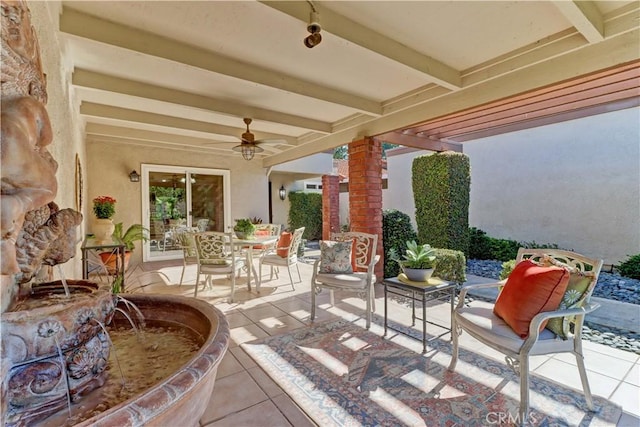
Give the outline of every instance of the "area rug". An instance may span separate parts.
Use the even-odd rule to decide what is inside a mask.
[[[484,356],[462,349],[455,373],[447,370],[450,359],[450,342],[446,340],[433,340],[426,355],[420,354],[421,344],[412,349],[413,339],[382,339],[381,318],[376,316],[369,332],[359,324],[343,320],[327,322],[241,345],[281,388],[320,426],[447,426],[518,425],[519,390],[518,377],[504,364]],[[621,414],[621,408],[603,398],[594,396],[595,412],[589,412],[581,391],[571,389],[531,374],[530,424],[538,426],[615,426]]]

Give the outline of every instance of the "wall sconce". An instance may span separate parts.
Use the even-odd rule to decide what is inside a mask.
[[[135,171],[137,170],[133,170],[129,175],[130,181],[133,182],[139,182],[140,180],[140,175]]]
[[[284,186],[282,184],[281,186],[278,193],[279,194],[279,198],[284,201],[286,197],[286,190]]]

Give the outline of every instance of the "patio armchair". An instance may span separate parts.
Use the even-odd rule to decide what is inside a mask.
[[[603,261],[589,258],[569,251],[550,249],[522,249],[518,251],[515,269],[507,279],[496,283],[463,286],[452,314],[452,359],[448,370],[454,371],[457,362],[459,349],[459,335],[464,331],[481,342],[505,355],[506,362],[520,378],[520,404],[518,418],[524,425],[527,421],[529,406],[529,356],[567,352],[573,354],[576,358],[587,405],[593,411],[593,402],[585,368],[582,346],[582,331],[585,315],[597,309],[600,305],[589,301],[597,280]],[[558,290],[560,305],[557,309],[534,311],[530,313],[531,319],[529,323],[522,323],[523,314],[534,298],[527,289],[537,288],[534,292],[551,287],[539,280],[534,284],[524,268],[539,266],[560,267],[560,273],[568,277],[566,287]],[[465,304],[465,298],[469,290],[502,286],[501,294],[493,306]],[[505,308],[513,311],[518,318],[519,325],[499,307],[500,317],[493,311],[500,303],[500,297],[511,304]],[[517,288],[519,293],[505,292],[506,288],[517,282],[531,284],[528,288]],[[513,304],[512,296],[521,299],[521,303]],[[516,268],[524,272],[516,275]],[[510,324],[515,326],[516,332]],[[535,261],[530,263],[525,260]]]
[[[231,284],[231,291],[229,301],[233,302],[234,298],[236,279],[245,264],[244,257],[239,256],[236,252],[236,245],[233,244],[233,233],[211,232],[204,232],[194,234],[196,247],[197,261],[197,278],[202,274],[206,276],[205,282],[205,286],[212,287],[211,276],[216,275],[223,275],[227,277]],[[198,287],[198,283],[195,284],[194,297],[197,297]]]
[[[277,246],[263,252],[259,261],[259,277],[257,290],[260,290],[260,284],[262,276],[262,266],[265,265],[271,266],[270,280],[273,280],[274,268],[276,266],[276,279],[278,275],[277,267],[286,267],[289,275],[291,286],[295,291],[295,286],[291,270],[294,265],[296,267],[299,278],[298,283],[302,281],[298,264],[298,259],[297,255],[299,246],[301,243],[305,227],[302,227],[295,230],[291,236],[290,241],[285,245],[282,236],[278,241]]]
[[[375,301],[374,286],[376,279],[374,268],[380,257],[376,254],[378,235],[358,232],[346,232],[331,234],[332,241],[343,242],[352,242],[352,255],[350,272],[323,272],[323,254],[314,264],[311,285],[311,320],[315,320],[316,304],[316,296],[324,289],[330,290],[331,305],[334,305],[334,290],[354,292],[364,298],[366,303],[366,329],[370,328],[372,314],[375,309]]]

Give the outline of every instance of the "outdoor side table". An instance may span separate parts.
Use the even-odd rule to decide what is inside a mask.
[[[395,331],[415,339],[412,335],[388,325],[388,294],[398,295],[412,300],[412,326],[415,326],[416,319],[421,320],[423,328],[422,340],[423,346],[423,354],[426,354],[427,342],[447,334],[451,332],[451,328],[440,324],[426,320],[426,303],[430,301],[441,300],[449,295],[451,310],[453,310],[456,290],[456,284],[452,282],[448,282],[434,277],[424,284],[414,282],[406,283],[400,280],[396,277],[383,279],[384,291],[384,338],[387,334],[387,329],[391,329]],[[446,329],[446,331],[427,340],[426,335],[426,324],[428,323]],[[421,302],[422,306],[422,317],[416,317],[416,302]]]
[[[88,280],[90,277],[89,256],[88,252],[91,251],[97,255],[101,252],[109,252],[111,256],[117,259],[115,270],[113,277],[121,279],[121,292],[124,292],[125,286],[124,280],[125,276],[125,245],[119,239],[112,238],[112,241],[104,243],[98,243],[94,237],[88,235],[85,239],[81,247],[82,255],[82,259],[83,279]]]

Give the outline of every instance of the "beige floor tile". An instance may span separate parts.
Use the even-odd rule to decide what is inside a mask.
[[[266,332],[258,326],[254,324],[248,325],[232,329],[231,328],[231,333],[230,348],[236,347],[245,342],[251,341],[268,336]]]
[[[607,346],[593,342],[583,340],[582,345],[585,350],[590,350],[611,356],[619,359],[636,363],[640,363],[640,355],[631,352],[618,349]]]
[[[267,395],[271,398],[278,396],[284,393],[284,391],[259,367],[257,365],[256,367],[246,370],[256,382]]]
[[[617,427],[640,427],[640,417],[635,416],[630,414],[626,412],[623,412],[617,424]]]
[[[242,311],[245,316],[255,323],[259,322],[261,320],[269,318],[275,318],[283,316],[288,314],[286,312],[269,303],[265,303],[265,304]]]
[[[545,377],[555,382],[577,390],[582,391],[582,385],[577,367],[554,358],[552,358],[533,371],[536,374]],[[620,382],[608,376],[587,370],[587,374],[592,394],[608,398],[614,391]]]
[[[627,361],[605,354],[588,349],[584,349],[584,357],[587,370],[602,374],[621,381],[629,372],[634,363]],[[576,359],[574,355],[569,353],[562,353],[560,354],[554,355],[554,359],[560,360],[575,366],[576,364]]]
[[[235,413],[215,422],[208,424],[202,424],[208,427],[243,427],[247,426],[274,427],[292,426],[272,401],[266,401],[256,405]]]
[[[632,367],[629,372],[624,379],[624,381],[628,383],[636,386],[640,386],[640,364],[636,362]]]
[[[235,357],[238,362],[242,365],[245,370],[247,370],[257,366],[254,360],[246,353],[242,347],[235,347],[228,350],[235,356]]]
[[[236,310],[235,312],[231,313],[225,313],[226,318],[229,323],[231,329],[238,327],[245,326],[253,323],[250,319],[241,312]]]
[[[640,387],[623,382],[620,385],[610,398],[611,401],[620,405],[624,408],[625,411],[637,417],[640,417]]]
[[[216,379],[220,379],[225,377],[231,375],[244,371],[245,369],[235,357],[231,351],[227,351],[220,364],[218,368],[217,375]]]
[[[204,425],[241,411],[257,404],[268,400],[267,396],[247,372],[244,371],[239,373],[222,378],[216,381],[213,394],[209,403],[200,421]]]
[[[312,427],[317,425],[298,407],[288,395],[282,394],[272,399],[274,403],[293,426],[298,427]]]
[[[284,314],[286,315],[277,318],[271,317],[265,318],[257,322],[256,324],[270,335],[277,335],[296,329],[306,326],[306,325],[295,318],[291,316]]]

